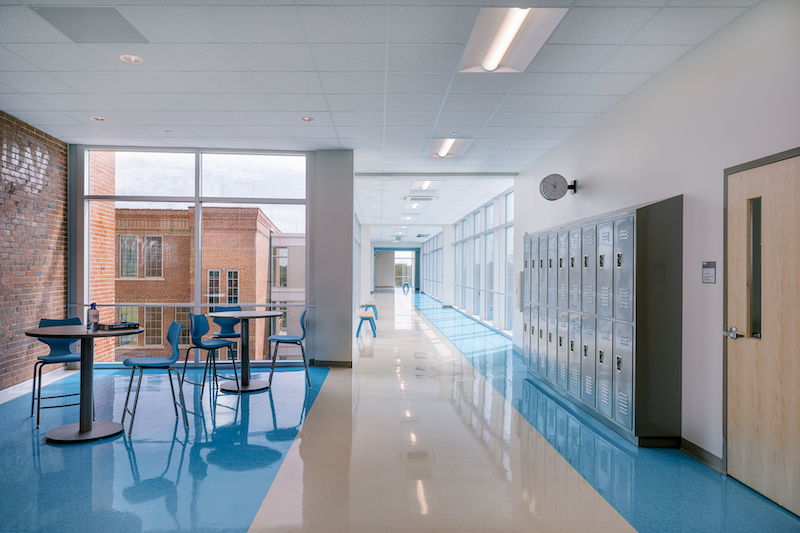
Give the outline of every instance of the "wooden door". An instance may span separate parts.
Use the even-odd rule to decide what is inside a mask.
[[[727,314],[725,322],[727,328],[736,327],[742,336],[736,339],[728,335],[727,342],[727,468],[730,475],[795,513],[800,515],[800,155],[727,175]]]

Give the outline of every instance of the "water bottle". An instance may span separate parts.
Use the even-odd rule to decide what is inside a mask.
[[[99,326],[99,311],[96,307],[96,303],[92,303],[90,308],[87,313],[87,326],[89,331],[96,331]]]

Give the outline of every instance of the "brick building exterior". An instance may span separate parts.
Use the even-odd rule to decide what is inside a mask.
[[[0,110],[0,264],[4,265],[0,273],[0,390],[31,378],[34,359],[49,352],[45,344],[24,335],[24,331],[37,326],[40,318],[66,318],[67,300],[67,145]],[[50,371],[56,365],[49,365],[44,371]]]

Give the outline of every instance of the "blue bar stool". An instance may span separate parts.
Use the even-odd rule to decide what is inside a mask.
[[[369,311],[370,308],[372,308],[374,312],[374,318],[376,319],[378,318],[378,314],[377,310],[376,303],[375,301],[367,301],[365,304],[365,311]]]
[[[358,327],[356,336],[359,337],[362,325],[366,320],[370,324],[374,338],[376,335],[376,328],[373,314],[368,311],[364,311],[359,314],[360,321]]]
[[[183,413],[185,429],[189,429],[185,404],[182,388],[182,382],[180,374],[172,365],[178,360],[180,353],[178,345],[179,335],[183,325],[174,320],[168,331],[167,339],[172,348],[172,355],[168,357],[150,357],[130,358],[123,360],[123,365],[132,368],[122,419],[123,426],[126,414],[130,413],[131,419],[128,435],[130,438],[132,431],[144,369],[167,369],[172,394],[173,406],[176,418],[179,418],[178,407],[180,407]],[[128,408],[129,399],[135,372],[138,367],[139,373],[137,387],[132,410]],[[179,402],[175,395],[175,391],[172,379],[173,371],[178,381]]]

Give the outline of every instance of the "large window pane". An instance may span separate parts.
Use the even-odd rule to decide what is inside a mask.
[[[203,154],[202,195],[208,197],[273,198],[301,199],[305,198],[305,157],[299,156],[248,154]]]
[[[508,227],[505,232],[506,234],[506,283],[506,322],[504,330],[512,330],[513,324],[514,281],[513,260],[513,227]]]
[[[89,156],[89,190],[91,195],[175,196],[194,196],[195,174],[194,168],[195,160],[194,152],[178,153],[92,150]]]
[[[135,235],[120,235],[119,239],[120,255],[120,270],[119,277],[138,277],[138,237]]]

